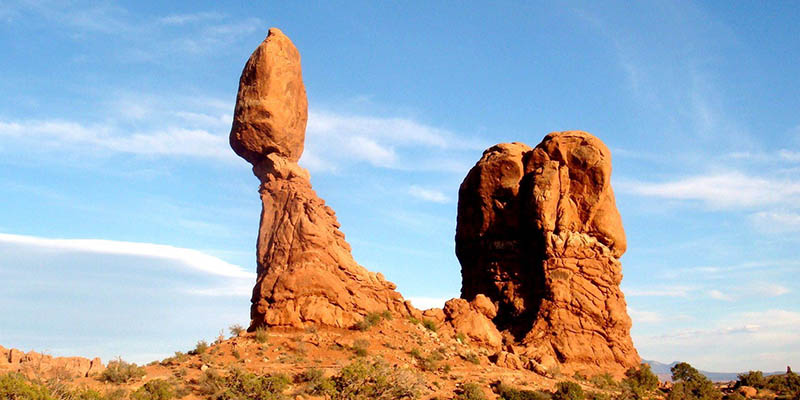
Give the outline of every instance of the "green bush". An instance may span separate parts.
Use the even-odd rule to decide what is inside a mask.
[[[362,360],[358,360],[344,367],[337,375],[332,378],[335,388],[335,393],[330,397],[334,400],[359,400],[376,399],[381,400],[404,399],[413,399],[419,396],[422,385],[419,377],[404,369],[398,369],[390,366],[384,361],[367,362]]]
[[[469,352],[461,356],[463,359],[471,363],[476,365],[480,364],[480,358],[476,353],[472,352]]]
[[[733,392],[728,394],[723,397],[723,400],[746,400],[746,398],[744,396],[737,392]]]
[[[131,400],[169,400],[175,398],[177,394],[177,391],[173,384],[163,379],[156,379],[146,383],[131,394]]]
[[[749,372],[737,375],[737,380],[736,387],[747,386],[758,388],[764,388],[766,383],[766,379],[761,371],[749,371]]]
[[[368,355],[368,351],[369,343],[367,340],[362,339],[358,339],[353,342],[352,349],[356,355],[360,357],[364,357]]]
[[[485,394],[481,387],[477,384],[473,383],[465,383],[461,389],[461,393],[454,400],[486,400]]]
[[[324,377],[324,374],[322,370],[315,368],[311,368],[299,374],[295,378],[295,382],[305,384],[304,392],[311,395],[318,396],[333,397],[336,392],[335,384],[332,379]]]
[[[208,343],[205,340],[201,340],[197,342],[196,347],[192,350],[189,351],[189,354],[194,355],[199,355],[203,354],[207,351],[209,347]]]
[[[258,327],[255,331],[254,338],[256,342],[261,343],[265,343],[267,342],[269,337],[268,333],[268,329],[266,327],[262,326],[263,327]]]
[[[625,374],[626,377],[620,382],[624,396],[624,397],[639,400],[646,398],[651,393],[658,388],[659,381],[657,376],[653,374],[648,364],[641,364],[638,369],[633,367],[627,370]]]
[[[557,384],[556,391],[553,393],[552,398],[554,400],[585,400],[585,394],[581,386],[573,382],[563,381]]]
[[[109,362],[107,368],[100,374],[100,380],[103,381],[118,384],[140,379],[145,375],[145,371],[143,367],[139,367],[134,363],[130,363],[126,362],[119,357],[117,360]]]
[[[354,327],[356,329],[362,331],[366,331],[379,323],[383,320],[392,320],[392,314],[388,310],[381,312],[371,312],[366,315],[363,320],[358,322]]]
[[[414,348],[408,353],[415,359],[416,359],[420,368],[425,371],[437,371],[440,369],[439,362],[445,359],[445,357],[441,350],[437,350],[432,352],[427,356],[423,355],[419,348]]]
[[[667,397],[668,400],[720,400],[723,394],[714,387],[712,382],[690,365],[687,363],[683,362],[677,364],[671,368],[672,377],[674,384]]]
[[[53,400],[47,387],[41,384],[31,382],[22,375],[17,373],[8,373],[0,376],[0,399],[23,400]]]
[[[207,395],[210,400],[281,400],[287,398],[283,393],[289,385],[290,380],[283,374],[260,376],[234,368],[228,371],[227,375],[222,376],[212,370],[207,370],[199,381],[199,389],[201,393]]]
[[[612,399],[610,395],[602,392],[587,392],[586,395],[586,399],[589,400],[608,400]]]
[[[500,399],[505,400],[550,400],[552,396],[548,393],[540,391],[524,390],[516,389],[508,385],[502,383],[497,386],[496,390]]]
[[[424,327],[430,331],[435,332],[437,332],[438,329],[435,322],[432,320],[428,319],[424,319],[422,322],[423,327]]]
[[[242,325],[238,324],[234,324],[229,327],[229,331],[232,337],[237,337],[245,331],[245,329]]]
[[[787,372],[786,374],[780,375],[775,375],[767,377],[765,387],[775,392],[780,395],[788,397],[797,397],[800,393],[800,376],[792,372]]]
[[[588,380],[594,386],[601,389],[608,389],[615,388],[618,384],[611,374],[607,373],[595,375]]]

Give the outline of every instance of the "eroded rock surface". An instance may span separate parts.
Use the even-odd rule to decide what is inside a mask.
[[[16,349],[6,349],[0,345],[0,373],[9,372],[18,372],[30,377],[68,379],[66,378],[86,377],[104,372],[105,367],[99,358],[95,358],[91,360],[80,357],[55,357],[31,351],[26,353]]]
[[[583,131],[553,132],[533,149],[521,143],[500,144],[487,149],[460,186],[456,243],[456,252],[462,266],[462,297],[469,300],[485,294],[498,308],[493,320],[499,329],[508,332],[525,345],[525,355],[542,365],[557,362],[568,371],[598,372],[602,371],[619,372],[638,364],[640,360],[629,334],[631,323],[619,285],[622,278],[620,258],[626,248],[625,236],[610,183],[611,171],[611,153],[600,140]]]
[[[253,165],[254,174],[262,181],[259,190],[263,204],[257,244],[257,280],[251,301],[251,330],[263,325],[301,327],[308,323],[323,324],[338,327],[350,327],[370,312],[388,311],[406,316],[412,308],[381,274],[368,271],[354,261],[334,213],[312,189],[308,171],[296,164],[302,153],[307,115],[307,104],[302,78],[299,53],[290,40],[277,29],[271,28],[268,36],[249,59],[242,74],[230,139],[232,148]]]

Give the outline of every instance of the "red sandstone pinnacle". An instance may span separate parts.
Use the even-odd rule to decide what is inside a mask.
[[[307,115],[307,103],[301,74],[299,53],[289,39],[277,29],[271,28],[266,40],[253,52],[242,73],[230,140],[234,152],[253,164],[253,172],[260,180],[262,208],[257,245],[257,279],[251,300],[251,330],[261,326],[287,326],[302,327],[307,324],[323,324],[338,327],[351,327],[369,312],[389,311],[399,315],[408,315],[413,308],[380,273],[370,272],[355,262],[334,213],[312,189],[308,172],[296,163],[302,153]]]
[[[621,373],[640,361],[629,334],[631,323],[619,285],[622,278],[620,258],[626,248],[625,236],[610,183],[611,169],[611,151],[598,139],[585,131],[551,132],[534,150],[521,143],[499,144],[488,149],[466,177],[459,190],[456,252],[462,267],[462,297],[469,300],[484,294],[497,305],[497,315],[493,320],[499,329],[507,331],[526,346],[525,354],[539,363],[546,364],[555,361],[566,371]]]

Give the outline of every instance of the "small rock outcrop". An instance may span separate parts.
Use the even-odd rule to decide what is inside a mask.
[[[626,250],[625,236],[611,186],[611,151],[598,139],[585,131],[551,132],[535,149],[521,143],[500,144],[487,149],[460,186],[456,240],[456,253],[462,266],[462,298],[469,300],[485,295],[498,307],[493,322],[525,346],[525,355],[541,365],[558,363],[563,371],[619,373],[641,361],[629,335],[631,321],[627,314],[624,296],[619,287],[622,277],[620,257]]]
[[[47,378],[58,378],[62,379],[69,378],[86,377],[104,372],[105,368],[99,357],[91,360],[80,357],[55,357],[31,351],[26,353],[16,349],[6,349],[0,345],[0,373],[11,372],[18,372],[30,377]]]
[[[253,173],[262,181],[259,190],[263,204],[257,242],[257,280],[251,300],[251,330],[263,325],[304,327],[306,323],[323,324],[338,327],[351,327],[369,312],[387,311],[407,316],[411,306],[380,273],[370,272],[355,262],[334,213],[312,189],[308,171],[296,164],[302,154],[307,116],[307,102],[302,76],[299,51],[279,29],[271,28],[267,37],[253,53],[244,68],[240,81],[230,142],[235,152],[253,165]]]

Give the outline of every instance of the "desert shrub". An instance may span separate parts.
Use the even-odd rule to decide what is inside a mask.
[[[797,397],[800,393],[800,376],[792,372],[787,372],[786,374],[769,376],[766,379],[765,387],[775,392],[780,395],[788,397]]]
[[[581,386],[573,382],[563,381],[557,383],[556,390],[552,396],[552,400],[585,400],[585,394]]]
[[[356,400],[377,399],[381,400],[400,399],[413,399],[419,396],[422,385],[419,377],[404,369],[393,368],[383,361],[370,362],[359,360],[346,366],[332,379],[336,392],[330,397],[334,400]]]
[[[366,340],[362,339],[358,339],[353,342],[353,344],[352,349],[356,355],[356,356],[363,357],[367,356],[368,352],[369,342]]]
[[[416,325],[416,324],[420,324],[421,322],[420,320],[412,316],[409,316],[408,319],[409,322]]]
[[[456,334],[455,339],[461,343],[466,343],[466,335],[462,332],[460,332]]]
[[[476,365],[480,364],[480,358],[476,353],[472,352],[467,352],[466,354],[462,355],[462,358],[467,361],[471,363]]]
[[[131,394],[131,400],[169,400],[175,398],[177,394],[177,391],[173,384],[163,379],[156,379],[146,383]]]
[[[627,370],[625,374],[625,378],[620,382],[624,396],[624,397],[639,400],[646,398],[651,393],[657,389],[659,381],[657,376],[653,374],[648,364],[641,364],[638,369],[633,367]]]
[[[668,400],[720,400],[723,394],[714,387],[711,381],[690,365],[687,363],[683,362],[677,364],[671,368],[672,377],[674,384],[667,397]]]
[[[363,320],[359,321],[354,327],[356,329],[362,331],[366,331],[379,323],[383,320],[392,320],[392,314],[388,311],[384,311],[382,312],[371,312],[366,315]]]
[[[261,376],[233,368],[224,377],[208,369],[198,382],[200,392],[212,400],[279,400],[287,398],[283,393],[290,383],[288,377],[282,374]]]
[[[269,337],[267,328],[263,326],[262,327],[258,327],[255,331],[254,338],[256,342],[261,343],[265,343],[267,342]]]
[[[197,342],[196,347],[192,350],[189,351],[189,354],[194,355],[201,355],[205,353],[208,349],[209,347],[208,343],[204,340],[201,340]]]
[[[750,371],[746,373],[739,374],[737,380],[736,387],[745,386],[750,386],[756,388],[764,388],[766,383],[766,379],[761,371]]]
[[[612,397],[608,394],[601,392],[597,392],[591,391],[593,392],[587,392],[586,395],[586,400],[610,400],[611,398]]]
[[[322,370],[315,368],[310,368],[295,377],[295,382],[305,384],[304,391],[305,393],[316,396],[321,396],[332,397],[336,391],[335,385],[332,379],[324,377],[324,374]]]
[[[516,389],[508,385],[501,383],[496,389],[499,398],[503,400],[550,400],[551,398],[550,394],[545,392],[540,391],[524,390]]]
[[[48,388],[41,384],[33,382],[27,379],[23,375],[16,373],[8,373],[0,376],[0,399],[23,400],[52,400]]]
[[[587,376],[582,374],[581,373],[576,371],[573,375],[573,379],[577,380],[578,381],[587,381]]]
[[[134,380],[138,380],[145,375],[145,371],[143,367],[139,367],[134,363],[129,363],[119,358],[116,360],[109,362],[107,367],[100,375],[100,380],[103,381],[117,384],[124,383]]]
[[[422,370],[427,371],[435,371],[439,370],[439,362],[445,358],[443,353],[439,350],[431,352],[428,356],[423,355],[423,354],[418,348],[414,348],[408,353],[418,361],[418,364]]]
[[[162,360],[161,364],[164,365],[177,365],[182,363],[188,360],[188,355],[182,352],[178,351],[174,353],[174,356]]]
[[[462,385],[461,392],[454,400],[486,400],[486,396],[482,389],[478,384],[472,383],[467,383]]]
[[[230,333],[232,337],[237,337],[244,332],[245,332],[245,328],[242,325],[238,324],[233,324],[228,328]]]
[[[594,375],[588,380],[594,386],[601,389],[609,389],[617,387],[617,383],[613,376],[608,373],[604,373],[602,374]]]
[[[733,392],[733,393],[726,394],[723,398],[723,400],[746,400],[746,398],[744,396],[737,392]]]
[[[435,321],[428,319],[424,319],[422,322],[423,327],[424,327],[430,331],[435,332],[437,332],[438,329],[436,325]]]
[[[233,357],[237,359],[237,360],[241,358],[241,354],[240,353],[237,349],[233,349],[231,353]]]

